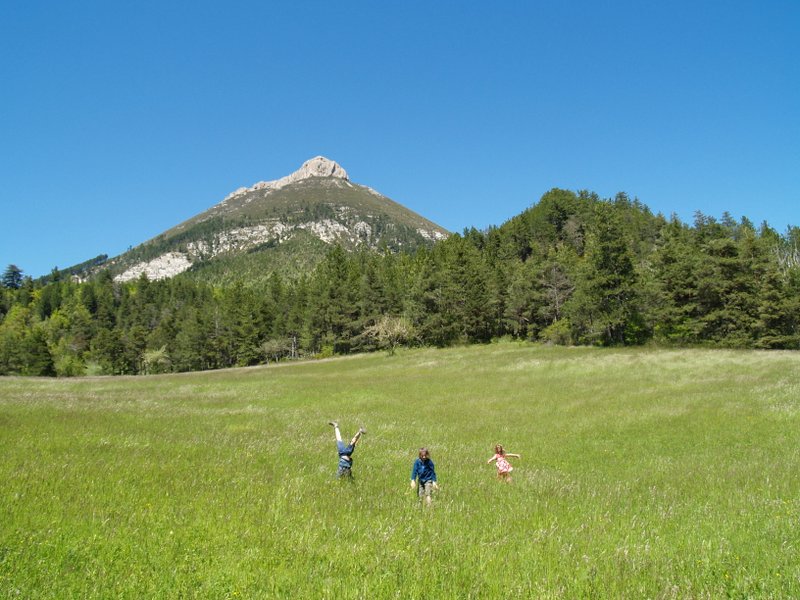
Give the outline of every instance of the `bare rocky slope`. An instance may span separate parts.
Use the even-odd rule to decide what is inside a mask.
[[[229,276],[240,268],[246,270],[279,270],[313,266],[331,244],[339,244],[348,249],[364,246],[372,249],[387,248],[391,250],[410,249],[448,237],[446,230],[368,187],[351,182],[346,171],[334,161],[318,156],[307,161],[295,172],[283,178],[237,189],[215,206],[119,256],[107,261],[101,268],[110,269],[117,281],[133,280],[144,274],[152,280],[170,277],[188,271],[199,273],[224,272]]]

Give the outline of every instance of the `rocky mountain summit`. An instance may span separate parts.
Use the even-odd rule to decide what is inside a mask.
[[[295,271],[313,267],[333,243],[350,250],[360,247],[374,249],[385,248],[396,251],[430,244],[449,235],[446,230],[368,187],[351,182],[347,172],[337,163],[320,155],[305,162],[297,171],[276,180],[259,182],[250,187],[240,187],[211,208],[106,263],[118,281],[134,280],[144,274],[151,279],[171,277],[189,270],[196,272],[224,271],[229,275],[243,269],[263,273],[270,270]]]
[[[251,188],[242,187],[237,189],[224,199],[223,202],[247,193],[260,190],[274,191],[301,180],[313,177],[335,177],[340,179],[349,180],[347,173],[339,164],[326,158],[321,156],[317,156],[305,162],[298,170],[291,174],[280,179],[272,181],[262,181],[255,184]]]

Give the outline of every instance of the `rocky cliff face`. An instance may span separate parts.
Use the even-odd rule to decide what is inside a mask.
[[[116,272],[115,279],[122,281],[138,278],[143,272],[149,279],[160,279],[177,275],[199,263],[213,260],[220,255],[228,256],[268,249],[285,242],[302,230],[327,244],[340,244],[348,249],[363,245],[374,248],[385,246],[397,249],[432,243],[449,235],[445,230],[368,187],[352,183],[347,173],[338,163],[321,156],[306,161],[295,173],[276,180],[259,182],[250,187],[239,188],[210,209],[108,263]]]

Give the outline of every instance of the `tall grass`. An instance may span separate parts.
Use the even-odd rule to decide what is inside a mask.
[[[800,354],[785,352],[615,350],[550,348],[509,343],[444,350],[422,350],[283,366],[171,376],[68,380],[0,379],[0,598],[236,598],[240,597],[377,598],[633,598],[800,597]],[[412,462],[420,445],[429,446],[442,486],[431,511],[420,506],[408,483]],[[337,481],[333,433],[327,422],[336,417],[347,437],[363,424],[369,431],[354,454],[354,482]],[[518,454],[511,484],[498,483],[487,461],[498,442]]]

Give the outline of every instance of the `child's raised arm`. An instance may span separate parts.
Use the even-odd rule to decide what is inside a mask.
[[[493,461],[497,459],[497,454],[494,455],[494,456],[489,459],[488,458],[487,464],[489,464]]]

